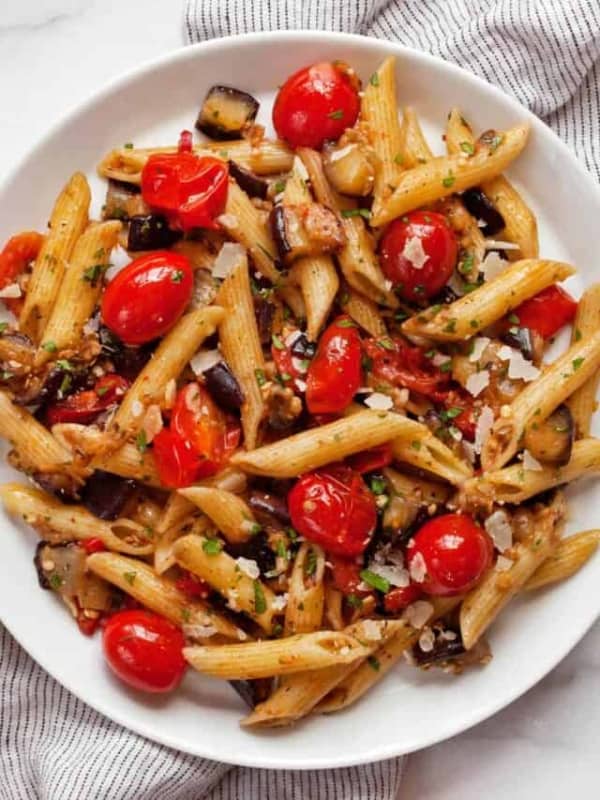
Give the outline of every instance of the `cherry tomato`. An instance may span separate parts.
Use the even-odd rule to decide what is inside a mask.
[[[157,251],[133,261],[119,273],[107,286],[102,299],[101,313],[105,325],[125,343],[136,345],[148,342],[163,335],[177,322],[191,299],[193,288],[193,272],[189,260],[183,255],[167,251]]]
[[[80,632],[87,636],[92,636],[100,625],[101,621],[101,617],[93,618],[89,618],[84,615],[82,611],[79,611],[76,620]]]
[[[278,136],[287,141],[293,148],[302,146],[320,149],[326,140],[337,140],[347,128],[353,126],[358,116],[360,105],[356,81],[343,65],[327,62],[321,62],[300,70],[288,78],[277,94],[273,108],[273,123]]]
[[[350,456],[346,459],[346,463],[353,469],[361,474],[371,472],[387,466],[392,462],[393,458],[392,443],[386,443],[374,448]]]
[[[552,285],[525,301],[512,312],[519,320],[519,325],[534,330],[544,338],[550,338],[564,326],[573,320],[577,311],[578,303],[567,292],[557,285]]]
[[[197,454],[193,449],[190,442],[167,428],[163,428],[154,438],[152,444],[154,456],[161,483],[168,488],[183,488],[194,483],[199,467],[199,459]]]
[[[444,216],[438,213],[426,211],[413,211],[391,223],[383,235],[380,245],[380,258],[382,270],[387,278],[391,281],[402,298],[408,301],[420,302],[437,294],[450,279],[457,260],[458,248],[456,237]]]
[[[475,410],[474,399],[468,392],[458,385],[448,389],[442,389],[430,395],[434,401],[443,405],[446,412],[451,412],[452,417],[449,417],[451,423],[461,431],[464,437],[470,441],[474,441],[477,421]],[[461,413],[455,414],[460,409],[462,409]]]
[[[89,424],[94,421],[97,416],[115,403],[119,403],[129,386],[129,382],[117,374],[108,374],[99,379],[93,389],[79,391],[58,402],[51,405],[46,409],[45,415],[46,423],[50,426],[61,423],[68,423]]]
[[[187,596],[190,600],[205,599],[210,595],[211,587],[207,583],[193,574],[184,570],[182,576],[175,581],[176,588]]]
[[[371,593],[370,589],[364,590],[359,588],[362,582],[360,575],[362,567],[354,560],[339,557],[329,554],[328,561],[331,565],[333,586],[345,595],[354,594],[358,596],[364,596]]]
[[[219,229],[215,219],[224,212],[228,193],[228,166],[226,162],[210,156],[198,156],[185,151],[187,137],[183,137],[181,143],[184,149],[177,153],[163,153],[151,155],[142,169],[141,180],[142,197],[152,207],[162,212],[169,220],[171,226],[186,231],[199,227],[213,229]]]
[[[191,131],[185,129],[180,132],[178,143],[178,153],[187,152],[193,152],[193,135]]]
[[[441,371],[430,359],[426,357],[422,348],[409,345],[401,339],[396,337],[381,337],[377,339],[369,339],[364,342],[364,349],[366,354],[372,361],[371,372],[377,378],[394,386],[403,387],[430,397],[450,382],[451,377],[449,373]]]
[[[384,607],[387,612],[392,613],[400,611],[421,597],[423,592],[419,585],[414,583],[410,583],[405,587],[395,587],[385,594],[384,599]]]
[[[106,551],[106,547],[104,543],[100,538],[95,537],[86,540],[82,543],[85,550],[88,555],[98,552]]]
[[[324,332],[319,341],[316,353],[309,367],[307,375],[306,403],[310,413],[317,414],[340,413],[349,405],[361,384],[361,339],[355,323],[346,315],[341,315]]]
[[[301,477],[289,493],[288,502],[292,525],[305,538],[321,546],[328,552],[348,558],[360,555],[366,547],[376,526],[377,514],[375,499],[358,473],[343,465],[335,465]]]
[[[111,670],[122,680],[129,685],[140,690],[155,693],[171,691],[179,685],[186,669],[186,663],[181,652],[185,642],[182,632],[172,623],[159,615],[143,610],[130,610],[114,613],[107,622],[103,632],[103,647],[105,656]]]
[[[279,339],[276,339],[273,343],[271,349],[271,354],[277,369],[280,378],[285,386],[289,386],[295,389],[295,380],[298,379],[304,382],[309,364],[305,364],[306,369],[298,369],[299,363],[304,360],[301,358],[296,358],[292,353],[292,348]]]
[[[423,566],[426,571],[425,580],[418,584],[424,592],[431,595],[452,595],[462,593],[472,588],[480,579],[485,571],[490,567],[493,553],[493,544],[486,532],[476,524],[470,516],[462,514],[447,514],[435,518],[424,524],[416,533],[413,540],[414,544],[408,548],[408,564],[412,574]]]
[[[9,239],[0,253],[0,290],[4,288],[15,281],[25,269],[28,263],[35,259],[39,253],[45,236],[33,231],[28,231],[15,235]],[[8,309],[17,317],[23,304],[22,298],[4,298],[4,302]]]

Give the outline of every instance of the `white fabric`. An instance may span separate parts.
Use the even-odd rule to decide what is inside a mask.
[[[542,117],[567,141],[591,172],[600,178],[600,0],[187,0],[185,15],[186,36],[190,42],[247,31],[298,28],[341,30],[395,40],[453,61],[501,87]],[[134,735],[88,708],[40,670],[0,625],[0,800],[96,800],[309,800],[394,800],[398,795],[402,772],[402,758],[357,768],[306,773],[240,769],[181,754]]]

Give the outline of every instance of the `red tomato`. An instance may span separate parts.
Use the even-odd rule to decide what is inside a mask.
[[[354,470],[362,474],[377,470],[387,466],[393,461],[393,455],[392,446],[389,442],[376,447],[350,456],[346,459],[346,463]]]
[[[212,229],[219,229],[215,219],[224,212],[228,193],[228,166],[226,162],[209,156],[197,156],[190,152],[181,151],[177,153],[163,153],[151,155],[142,169],[141,179],[142,197],[149,205],[165,214],[173,227],[186,231],[200,227]]]
[[[458,250],[457,240],[445,217],[439,213],[424,211],[413,211],[391,223],[383,235],[380,245],[380,257],[382,270],[387,278],[391,281],[403,299],[418,302],[433,296],[441,290],[451,276],[457,260]],[[421,251],[424,255],[422,265],[417,266]]]
[[[187,596],[190,600],[205,599],[210,595],[211,587],[207,583],[193,574],[187,571],[183,571],[183,575],[175,581],[176,588]]]
[[[189,260],[183,255],[167,251],[158,251],[131,261],[107,286],[102,299],[101,311],[104,324],[126,344],[139,345],[162,336],[177,322],[190,301],[193,290],[193,272]]]
[[[441,390],[431,395],[432,399],[436,402],[443,404],[446,411],[450,411],[454,414],[457,409],[462,409],[462,413],[452,417],[450,422],[462,432],[464,437],[470,441],[474,441],[477,421],[473,397],[459,385],[454,388]]]
[[[529,328],[537,332],[544,338],[550,338],[564,326],[573,320],[577,311],[578,303],[567,292],[557,285],[552,285],[525,301],[512,312],[518,318],[520,326]]]
[[[407,550],[409,568],[412,574],[424,563],[426,574],[424,581],[418,585],[427,594],[440,596],[459,594],[469,590],[479,581],[485,571],[490,567],[493,553],[493,544],[486,532],[476,524],[470,516],[462,514],[447,514],[435,518],[424,524],[416,533],[413,540],[414,544]],[[420,565],[414,560],[423,561]]]
[[[0,290],[14,282],[25,269],[28,263],[36,258],[44,240],[44,236],[34,231],[28,231],[16,235],[10,238],[0,253]],[[8,309],[17,317],[24,301],[20,298],[4,298],[4,302]]]
[[[306,375],[306,370],[302,371],[294,366],[294,357],[291,351],[291,347],[287,345],[282,341],[277,340],[277,345],[274,341],[271,348],[271,354],[277,368],[277,371],[285,386],[290,386],[294,388],[293,384],[296,378],[305,381]],[[299,362],[304,359],[298,359]]]
[[[101,618],[99,617],[91,619],[85,616],[81,610],[78,614],[76,619],[80,632],[87,636],[92,636],[100,625]]]
[[[187,666],[182,654],[185,643],[182,632],[172,623],[159,615],[143,610],[129,610],[115,613],[108,621],[103,632],[103,646],[105,657],[112,671],[127,684],[137,689],[154,693],[171,691],[179,685]]]
[[[394,613],[400,611],[421,597],[423,593],[419,585],[411,582],[407,587],[395,587],[385,594],[384,599],[384,607],[387,612]]]
[[[371,371],[374,376],[394,386],[404,387],[429,397],[436,393],[450,381],[450,374],[443,372],[426,357],[422,348],[409,345],[400,338],[383,337],[378,339],[369,339],[364,342],[364,348],[366,355],[373,361]]]
[[[319,341],[316,353],[309,367],[307,375],[306,403],[310,413],[315,414],[340,413],[349,405],[361,384],[361,339],[355,323],[346,315],[341,315],[324,332]]]
[[[277,94],[273,108],[273,123],[278,136],[287,141],[293,148],[302,146],[320,149],[326,140],[337,140],[347,128],[353,126],[358,116],[360,105],[357,89],[357,83],[342,65],[328,62],[321,62],[300,70],[288,78]]]
[[[89,424],[94,421],[97,416],[115,403],[119,403],[129,386],[129,382],[117,374],[108,374],[99,379],[93,389],[80,391],[68,396],[63,400],[49,406],[45,413],[46,422],[50,426],[61,423],[68,423]]]
[[[362,596],[371,593],[371,591],[358,589],[362,581],[360,574],[362,567],[353,560],[342,558],[328,554],[328,561],[331,565],[333,586],[345,595],[354,594]]]
[[[377,514],[375,499],[358,473],[343,465],[336,465],[302,476],[289,493],[288,502],[292,525],[305,538],[323,547],[327,552],[348,558],[360,555],[366,547],[376,526]]]
[[[171,488],[180,488],[191,484],[200,479],[214,474],[219,471],[238,445],[241,433],[238,421],[221,411],[212,400],[206,390],[197,383],[193,382],[188,384],[179,392],[174,405],[169,429],[163,428],[153,440],[153,448],[161,483]]]
[[[185,129],[180,132],[180,136],[178,142],[178,153],[187,152],[193,152],[193,135],[191,131]]]
[[[98,552],[106,551],[106,547],[104,543],[100,538],[95,537],[85,540],[82,544],[85,550],[88,555]]]

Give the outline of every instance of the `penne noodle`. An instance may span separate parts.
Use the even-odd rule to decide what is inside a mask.
[[[419,164],[423,164],[433,158],[433,154],[422,131],[419,121],[418,116],[412,107],[403,107],[403,117],[400,135],[400,144],[401,162],[404,169],[411,169]]]
[[[227,599],[229,608],[245,613],[256,621],[269,634],[273,626],[273,618],[278,612],[274,606],[275,595],[265,584],[243,572],[237,561],[225,552],[207,544],[210,540],[202,536],[190,534],[178,539],[174,544],[173,551],[178,564],[204,580]]]
[[[378,214],[371,217],[371,225],[379,227],[410,211],[480,184],[502,173],[511,162],[521,153],[528,139],[529,127],[524,124],[505,131],[496,147],[484,146],[469,157],[465,154],[437,157],[402,173],[398,186]]]
[[[396,82],[395,78],[396,58],[391,56],[384,60],[365,86],[361,102],[361,119],[368,129],[370,142],[377,157],[373,195],[373,213],[378,214],[385,198],[397,187],[402,169],[400,165],[402,152],[400,127],[396,93]]]
[[[24,407],[14,404],[6,392],[0,390],[0,437],[4,438],[17,453],[20,462],[32,472],[59,472],[68,473],[73,471],[72,454],[28,411]]]
[[[563,581],[575,574],[591,557],[596,551],[600,542],[600,530],[590,530],[573,535],[561,540],[559,544],[546,561],[541,564],[525,584],[524,589],[530,591],[552,584]]]
[[[374,337],[378,337],[387,335],[387,330],[383,319],[375,302],[366,297],[350,287],[344,287],[339,301],[345,312],[362,328]]]
[[[528,542],[517,542],[510,551],[513,564],[508,570],[500,572],[492,567],[477,586],[466,595],[460,610],[460,628],[464,647],[468,650],[472,648],[506,605],[523,587],[538,568],[551,554],[558,545],[565,506],[562,496],[558,495],[557,499],[549,506],[536,513],[534,519],[534,531]]]
[[[498,470],[485,472],[483,476],[471,479],[464,484],[463,489],[465,503],[470,507],[478,507],[492,502],[517,504],[547,490],[573,481],[581,477],[597,474],[600,470],[600,439],[588,438],[574,442],[569,462],[562,467],[546,466],[536,470],[525,469],[520,462]]]
[[[448,115],[445,136],[446,147],[449,155],[459,155],[463,153],[470,155],[474,150],[476,142],[471,126],[463,116],[458,108],[453,107]]]
[[[217,297],[225,312],[219,328],[220,345],[223,357],[233,372],[243,392],[244,400],[241,411],[241,416],[245,447],[249,450],[256,446],[260,424],[264,414],[265,406],[260,384],[264,379],[265,362],[257,326],[249,278],[247,261],[245,257],[230,273],[224,281]]]
[[[369,647],[343,631],[327,631],[323,630],[272,640],[265,640],[243,644],[188,647],[183,650],[184,658],[199,672],[230,680],[250,680],[297,673],[309,670],[316,670],[350,663],[368,655]]]
[[[305,633],[319,629],[322,625],[325,599],[324,581],[325,559],[325,554],[320,547],[304,542],[299,549],[295,559],[288,587],[288,598],[285,612],[284,627],[284,635],[288,636],[299,633]]]
[[[154,554],[154,570],[160,576],[177,563],[174,554],[174,544],[181,537],[190,533],[201,534],[209,538],[214,535],[215,531],[208,518],[188,516],[180,519],[170,527],[164,529],[164,510],[159,522],[159,528],[157,525],[157,536]]]
[[[90,188],[83,173],[76,172],[59,194],[50,217],[48,233],[37,256],[29,282],[24,304],[19,319],[20,332],[26,334],[35,342],[39,341],[50,317],[69,261],[77,240],[87,226],[90,201]]]
[[[421,508],[435,506],[442,506],[448,499],[450,493],[448,488],[444,485],[403,474],[395,469],[388,467],[382,471],[391,490],[390,501],[384,512],[383,522],[384,528],[390,527],[395,530],[405,529],[414,522]]]
[[[512,264],[496,278],[487,282],[454,302],[442,307],[434,306],[410,318],[403,323],[402,330],[409,338],[414,336],[445,342],[459,341],[471,338],[483,329],[500,319],[527,299],[543,289],[572,275],[575,271],[570,265],[560,262],[547,260],[525,259]]]
[[[187,595],[177,589],[173,581],[159,575],[145,562],[110,552],[100,552],[89,555],[86,562],[88,568],[95,574],[119,588],[147,608],[164,617],[176,625],[185,629],[187,634],[193,636],[195,628],[198,633],[197,638],[207,640],[216,635],[227,640],[238,641],[248,639],[247,634],[232,623],[224,616],[200,600],[191,601]]]
[[[600,377],[600,371],[597,371],[568,398],[567,403],[572,415],[575,428],[576,438],[584,438],[590,435],[592,417],[596,407],[596,398]],[[589,337],[600,328],[600,283],[596,283],[586,290],[579,301],[576,315],[573,323],[571,345],[575,344],[582,339]]]
[[[256,145],[247,140],[239,140],[224,142],[204,142],[199,145],[194,145],[193,150],[197,155],[210,155],[216,158],[229,159],[259,175],[270,175],[288,171],[292,167],[293,153],[283,142],[264,139]],[[177,147],[172,147],[142,148],[121,148],[110,151],[98,165],[98,172],[100,176],[140,185],[143,166],[152,154],[177,152]]]
[[[231,463],[252,474],[284,478],[292,477],[344,458],[349,455],[384,443],[398,437],[420,436],[425,431],[431,435],[426,427],[394,412],[364,410],[316,428],[310,429],[249,452],[238,452],[231,458]]]
[[[118,519],[112,522],[108,522],[95,517],[82,506],[63,504],[40,490],[15,483],[8,483],[0,486],[0,496],[8,513],[20,517],[38,531],[41,537],[54,543],[73,541],[83,541],[93,538],[100,538],[108,549],[133,555],[149,555],[153,550],[153,544],[148,542],[144,526],[127,519]]]
[[[425,470],[432,474],[440,477],[454,485],[459,486],[472,476],[472,470],[469,464],[456,456],[452,450],[445,445],[424,425],[417,423],[420,428],[412,430],[408,436],[402,435],[392,441],[393,454],[396,460],[406,463]]]
[[[325,590],[325,601],[324,620],[331,629],[340,630],[344,628],[343,609],[343,594],[332,586],[328,585]]]
[[[89,226],[78,239],[75,245],[69,266],[59,287],[56,301],[44,330],[41,345],[36,355],[36,366],[40,366],[53,357],[53,353],[69,348],[76,348],[82,337],[85,323],[90,319],[97,304],[102,290],[104,272],[108,267],[112,249],[117,244],[122,225],[119,221],[110,221]]]
[[[484,471],[491,471],[499,469],[513,457],[521,445],[521,438],[528,427],[541,423],[562,403],[589,379],[594,377],[600,366],[600,329],[590,336],[573,344],[566,353],[544,368],[540,376],[528,384],[517,396],[510,406],[510,415],[496,419],[482,449],[481,461]]]
[[[224,309],[217,306],[208,306],[191,311],[183,316],[162,340],[149,362],[140,373],[126,394],[112,422],[112,429],[118,433],[135,434],[142,424],[146,407],[153,403],[160,403],[163,399],[166,386],[172,380],[176,380],[204,340],[215,332],[225,313]]]
[[[259,532],[261,526],[257,523],[253,514],[246,502],[233,493],[216,488],[197,486],[179,490],[179,494],[191,502],[210,518],[216,527],[227,541],[235,544],[246,542]]]

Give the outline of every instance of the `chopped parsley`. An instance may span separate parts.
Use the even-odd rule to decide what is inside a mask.
[[[259,580],[255,580],[253,586],[254,584],[254,606],[256,614],[261,614],[265,612],[267,607],[264,593],[262,585]]]
[[[449,357],[449,359],[443,363],[439,366],[439,370],[444,373],[450,372],[452,368],[452,361]]]
[[[464,409],[457,407],[453,407],[441,412],[440,416],[444,420],[449,420],[453,419],[457,417],[462,413]]]
[[[470,253],[467,253],[460,262],[458,266],[458,270],[461,275],[468,275],[472,271],[474,264],[474,255]]]
[[[0,334],[4,333],[8,326],[8,323],[6,322],[1,322],[0,325]]]
[[[386,350],[391,351],[395,351],[395,346],[391,339],[387,338],[382,338],[377,341],[378,346]]]
[[[278,334],[273,334],[272,337],[272,343],[275,348],[279,350],[281,350],[285,349],[285,346],[281,338]]]
[[[131,142],[127,142],[124,144],[124,148],[127,149],[132,149],[134,148],[134,144]]]
[[[363,600],[357,595],[353,593],[347,595],[345,599],[348,604],[353,608],[358,609],[362,608],[363,604]]]
[[[401,165],[403,162],[403,155],[400,153],[398,153],[394,158],[394,163]]]
[[[222,551],[222,545],[221,541],[215,538],[208,538],[203,541],[202,546],[203,551],[208,555],[216,555]]]
[[[267,381],[265,375],[264,370],[260,369],[255,369],[255,376],[259,387],[261,387],[265,385]]]
[[[62,398],[69,389],[70,389],[72,381],[71,376],[67,374],[65,374],[62,380],[61,384],[59,388],[58,395]]]
[[[582,335],[581,331],[577,328],[574,333],[574,338],[575,342],[579,341],[582,339]]]
[[[496,134],[489,143],[489,148],[491,153],[494,153],[502,143],[504,140],[504,136],[500,134]]]
[[[327,116],[329,117],[327,118],[338,120],[343,118],[343,110],[341,109],[335,109],[337,110],[330,112]]]
[[[475,151],[474,145],[470,142],[466,141],[462,141],[460,144],[460,149],[465,153],[469,155],[473,155]]]
[[[48,341],[44,343],[43,342],[42,348],[46,351],[50,353],[56,352],[58,348],[55,342],[51,340]]]
[[[454,185],[455,181],[455,176],[451,173],[453,172],[449,172],[448,176],[445,177],[442,181],[442,185],[446,188],[450,188]]]
[[[137,571],[131,571],[129,572],[124,572],[123,575],[124,578],[131,587],[134,583],[137,575]]]
[[[110,263],[97,263],[84,270],[83,276],[83,280],[84,280],[94,285],[98,279],[102,276],[107,269],[111,266]]]
[[[177,284],[182,282],[184,275],[184,274],[183,270],[178,269],[173,272],[171,278],[172,282]]]
[[[189,622],[191,618],[191,614],[190,610],[186,608],[182,608],[181,611],[181,616],[184,623],[189,623]]]
[[[287,182],[283,180],[279,180],[273,184],[274,193],[279,194],[285,190],[286,183]]]
[[[106,386],[102,386],[95,389],[96,394],[100,397],[104,396],[109,390],[111,387]]]
[[[276,552],[277,556],[283,559],[288,559],[288,552],[285,543],[283,539],[278,539],[276,546]]]
[[[306,576],[312,576],[316,573],[317,565],[317,555],[314,550],[310,549],[308,552],[304,566],[304,571]]]
[[[56,361],[56,366],[60,369],[64,371],[70,371],[74,370],[72,365],[68,360],[64,359],[60,359]]]
[[[376,72],[371,75],[369,83],[375,87],[379,87],[380,83],[379,74]]]
[[[519,325],[520,324],[520,320],[518,316],[513,313],[509,315],[508,320],[511,324],[515,325]]]
[[[585,359],[582,357],[578,357],[580,358],[573,359],[572,364],[574,373],[576,371],[580,368],[583,363]]]
[[[351,319],[342,319],[336,322],[338,327],[346,328],[357,327],[356,323]]]
[[[286,527],[286,532],[291,541],[294,542],[298,539],[298,534],[293,527],[288,527],[287,529]]]
[[[343,209],[341,212],[342,217],[345,218],[357,217],[360,216],[367,220],[369,220],[371,216],[370,210],[365,208],[357,208],[353,209]]]
[[[250,533],[251,535],[255,535],[259,534],[262,530],[262,526],[257,522],[253,522],[250,528]]]
[[[280,637],[283,632],[283,626],[279,623],[277,623],[273,626],[272,631],[272,636],[276,637]]]
[[[53,590],[57,590],[63,585],[63,580],[61,576],[54,572],[49,578],[49,584]]]
[[[141,429],[138,433],[135,440],[137,449],[140,453],[144,453],[148,447],[148,443],[146,434],[145,430]]]
[[[415,451],[419,451],[421,448],[421,442],[417,440],[413,440],[411,443],[411,448],[415,450]]]
[[[388,580],[370,570],[366,569],[360,572],[360,578],[370,586],[383,593],[389,592],[390,584]]]
[[[376,477],[372,477],[370,483],[370,488],[372,492],[376,495],[382,495],[386,490],[386,485],[385,481],[381,478]]]
[[[378,659],[373,655],[367,657],[367,662],[372,669],[376,672],[379,671],[380,667],[380,663]]]
[[[457,319],[450,319],[447,323],[443,330],[444,332],[449,333],[454,333],[456,330]]]

